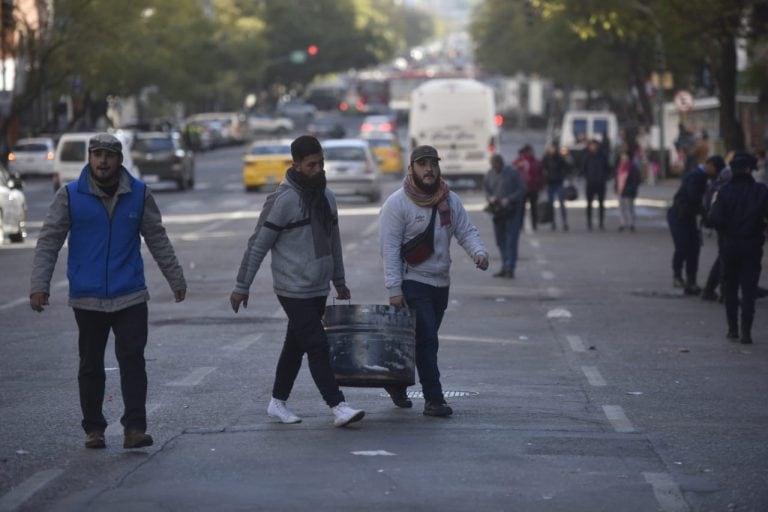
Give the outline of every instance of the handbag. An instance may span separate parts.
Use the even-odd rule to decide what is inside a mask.
[[[578,190],[576,186],[569,182],[566,185],[563,190],[564,198],[567,201],[575,201],[578,197]]]
[[[410,265],[416,265],[421,263],[430,257],[434,251],[434,226],[437,206],[433,206],[430,222],[424,232],[420,233],[412,239],[401,246],[401,257]]]

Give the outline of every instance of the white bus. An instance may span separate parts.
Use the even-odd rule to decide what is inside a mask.
[[[492,88],[472,79],[435,79],[426,82],[415,89],[412,94],[409,119],[409,138],[411,150],[420,145],[430,145],[437,149],[441,158],[441,168],[444,178],[452,180],[471,179],[480,187],[484,175],[489,167],[489,157],[497,150],[499,143],[499,130],[497,124],[494,92]]]

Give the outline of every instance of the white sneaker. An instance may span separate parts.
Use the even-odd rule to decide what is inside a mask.
[[[283,423],[287,424],[298,423],[302,421],[300,417],[291,412],[287,407],[285,401],[272,398],[268,406],[267,411],[268,415],[279,419]]]
[[[339,404],[331,408],[335,418],[333,423],[337,427],[342,427],[346,425],[360,420],[364,417],[365,413],[363,410],[354,409],[345,402],[340,402]]]

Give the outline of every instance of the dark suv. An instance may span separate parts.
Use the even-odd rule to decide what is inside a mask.
[[[166,181],[174,181],[180,191],[194,186],[194,153],[190,150],[184,148],[179,133],[151,132],[146,133],[137,133],[132,146],[131,155],[133,159],[133,163],[143,181],[150,184]]]

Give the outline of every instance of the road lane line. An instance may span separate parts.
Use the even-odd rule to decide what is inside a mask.
[[[662,512],[690,512],[690,507],[686,502],[679,487],[674,481],[670,475],[665,473],[642,472],[646,482],[652,486],[654,494]]]
[[[606,386],[607,384],[597,368],[593,366],[582,366],[581,368],[588,381],[590,385],[599,387],[600,386]]]
[[[603,409],[606,416],[609,421],[613,426],[615,431],[621,433],[629,433],[636,432],[636,430],[625,414],[623,409],[621,406],[611,405],[604,405]]]
[[[444,335],[442,334],[438,336],[441,340],[462,341],[484,343],[514,344],[521,344],[521,341],[516,339],[488,338],[486,337],[477,337],[457,335]]]
[[[216,367],[200,367],[193,370],[186,376],[180,379],[166,383],[167,386],[194,386],[200,383],[205,377],[216,369]]]
[[[225,346],[224,349],[228,351],[237,352],[245,350],[262,337],[264,333],[260,333],[253,337],[243,339],[230,345]]]
[[[562,290],[556,287],[547,287],[546,292],[547,296],[554,299],[559,298],[561,297],[563,293]]]
[[[566,338],[571,348],[575,352],[585,352],[585,347],[581,338],[577,335],[567,335]]]
[[[553,272],[549,271],[542,271],[541,273],[541,277],[545,280],[552,280],[555,278],[555,274]]]
[[[20,297],[10,302],[0,305],[0,310],[10,309],[17,306],[27,303],[29,303],[29,297]],[[56,283],[50,288],[55,289],[59,289],[67,286],[68,282],[67,280],[63,280]]]
[[[365,228],[362,233],[361,233],[363,237],[368,237],[378,233],[378,229],[379,223],[378,219],[376,219]]]
[[[58,477],[63,471],[62,469],[49,469],[36,473],[18,485],[14,487],[7,493],[0,498],[0,512],[11,512],[16,510],[37,492],[54,479]]]
[[[123,434],[123,427],[118,418],[109,424],[105,432],[105,437],[115,437]],[[147,417],[161,407],[159,403],[155,403],[146,406],[146,411]]]
[[[533,239],[533,238],[529,240],[529,242],[530,246],[536,249],[540,248],[540,243],[538,239]]]

